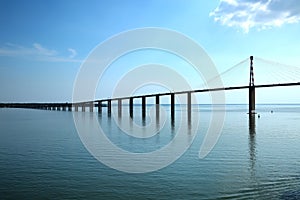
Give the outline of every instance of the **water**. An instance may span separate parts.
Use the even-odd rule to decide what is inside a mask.
[[[200,126],[197,130],[197,135],[189,149],[177,160],[173,164],[154,172],[138,174],[129,174],[112,169],[101,163],[88,152],[82,143],[78,135],[74,124],[72,112],[19,109],[0,109],[0,199],[300,199],[300,105],[257,105],[257,111],[261,116],[250,123],[247,113],[247,105],[227,105],[226,117],[222,133],[214,149],[203,159],[198,159],[198,153],[208,127],[211,114],[209,105],[202,105],[198,107],[193,106],[193,112],[200,112]],[[146,152],[161,148],[174,138],[178,127],[178,113],[185,112],[184,108],[177,107],[174,125],[167,120],[165,126],[160,133],[153,137],[146,139],[138,139],[122,134],[113,121],[105,112],[98,120],[107,133],[107,137],[117,145],[129,151],[138,152]],[[140,107],[135,107],[134,118],[140,123]],[[191,137],[187,131],[185,142],[191,142]],[[123,117],[126,117],[127,108],[123,109]],[[88,112],[82,115],[91,115]]]

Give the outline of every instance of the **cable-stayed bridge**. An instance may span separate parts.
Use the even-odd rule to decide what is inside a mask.
[[[213,83],[217,78],[221,78],[223,83],[223,87],[208,88],[203,85],[200,89],[170,92],[121,97],[102,99],[83,102],[63,103],[0,103],[0,107],[15,108],[30,108],[35,109],[79,111],[79,107],[83,113],[88,108],[90,112],[93,112],[95,107],[99,113],[102,113],[102,109],[107,109],[107,113],[111,115],[112,101],[116,101],[118,105],[118,115],[121,117],[123,101],[128,99],[129,103],[129,113],[130,117],[133,117],[133,113],[134,99],[141,99],[142,118],[146,116],[146,110],[147,98],[155,97],[156,111],[159,113],[160,97],[165,96],[170,96],[171,118],[174,119],[175,113],[175,95],[183,94],[187,94],[187,111],[190,117],[192,102],[191,94],[209,92],[235,90],[243,90],[248,89],[249,93],[248,99],[249,109],[249,114],[255,114],[255,89],[258,88],[283,87],[300,85],[300,68],[293,66],[278,63],[260,58],[255,58],[255,73],[254,72],[254,59],[252,55],[249,59],[243,60],[219,75],[219,77],[213,78],[207,82]],[[256,66],[264,66],[262,67],[256,67]]]

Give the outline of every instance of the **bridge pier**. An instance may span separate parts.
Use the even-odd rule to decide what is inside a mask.
[[[254,114],[255,114],[255,91],[254,78],[253,61],[253,56],[250,56],[250,72],[249,89],[249,115]]]
[[[111,114],[111,100],[107,100],[107,111],[109,117]]]
[[[160,101],[159,97],[161,96],[157,95],[155,96],[156,100],[155,99],[156,103],[156,119],[159,119],[159,115],[160,115],[159,111],[160,105]]]
[[[75,112],[78,112],[78,105],[76,104],[74,105],[75,109]]]
[[[176,94],[172,93],[170,95],[171,100],[170,98],[171,103],[170,107],[171,105],[171,120],[174,121],[175,117],[175,95]]]
[[[99,101],[98,104],[98,113],[100,113],[101,115],[102,111],[102,101]]]
[[[254,86],[250,86],[249,89],[249,114],[255,114],[255,88]]]
[[[146,97],[143,96],[142,99],[142,118],[144,119],[146,116]]]
[[[133,99],[131,96],[129,99],[129,113],[131,118],[133,118]]]
[[[188,92],[187,95],[187,113],[188,121],[192,120],[191,119],[191,92]]]
[[[93,109],[94,105],[92,101],[89,105],[89,111],[92,112],[93,112]]]
[[[120,118],[122,115],[122,99],[118,99],[118,117]]]
[[[82,107],[82,112],[85,112],[85,104],[83,102]]]

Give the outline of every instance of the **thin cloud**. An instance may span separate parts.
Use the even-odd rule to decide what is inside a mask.
[[[69,58],[73,58],[77,55],[77,51],[75,49],[69,48],[68,50],[70,53]]]
[[[36,53],[47,56],[53,56],[57,54],[58,53],[54,50],[51,50],[44,47],[40,44],[36,43],[34,43],[33,45],[34,49],[35,47]]]
[[[29,47],[23,46],[17,44],[9,43],[5,43],[7,44],[1,47],[0,48],[0,56],[5,56],[23,58],[33,60],[43,61],[54,62],[81,62],[81,60],[75,59],[74,58],[77,54],[76,50],[74,49],[69,48],[68,51],[70,51],[71,55],[67,57],[67,56],[58,55],[60,54],[55,50],[49,49],[45,47],[38,43],[34,43],[30,46]]]
[[[279,27],[285,24],[289,24],[298,23],[300,20],[300,4],[299,0],[220,0],[220,3],[216,9],[210,13],[210,16],[214,18],[215,21],[219,22],[223,25],[231,27],[237,27],[243,29],[244,33],[248,33],[251,28],[258,28],[259,30],[268,29],[274,27]]]

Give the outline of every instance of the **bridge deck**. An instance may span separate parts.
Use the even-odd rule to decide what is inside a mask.
[[[110,103],[112,101],[116,101],[120,102],[121,100],[139,98],[156,97],[169,95],[173,96],[174,95],[183,94],[194,93],[209,92],[227,90],[228,90],[248,89],[250,87],[248,86],[236,86],[234,87],[224,87],[220,88],[204,89],[191,90],[187,91],[172,92],[160,93],[156,94],[138,95],[134,96],[122,97],[107,99],[103,99],[99,100],[82,102],[70,103],[0,103],[0,108],[6,107],[17,108],[35,108],[56,107],[63,107],[61,108],[76,106],[88,107],[92,105],[91,104],[95,107],[103,106],[107,106],[100,104],[105,101],[106,101]],[[296,82],[294,83],[288,83],[268,84],[256,85],[253,87],[258,88],[281,87],[284,86],[296,86],[300,85],[300,82]]]
[[[159,93],[155,94],[139,95],[127,97],[121,97],[109,99],[96,100],[95,102],[113,100],[111,101],[118,100],[123,100],[133,98],[151,97],[160,96],[164,96],[174,94],[176,95],[181,94],[194,93],[209,92],[227,90],[248,89],[250,87],[248,86],[235,86],[233,87],[224,87],[220,88],[204,89],[191,90],[174,92]],[[295,86],[300,85],[300,82],[295,82],[297,83],[286,83],[272,84],[254,85],[255,88],[264,88],[272,87],[291,86]]]

